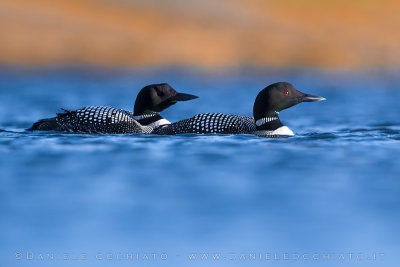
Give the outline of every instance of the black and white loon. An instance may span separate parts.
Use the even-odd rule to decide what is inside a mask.
[[[159,113],[179,101],[185,101],[197,98],[197,96],[177,92],[169,85],[165,83],[149,85],[145,87],[138,93],[134,107],[134,112],[105,106],[91,106],[82,108],[74,111],[64,110],[64,113],[58,113],[56,117],[40,120],[34,124],[29,130],[38,130],[47,131],[51,130],[72,132],[89,133],[150,133],[156,128],[171,123],[162,117]]]
[[[325,100],[325,98],[303,93],[295,89],[290,83],[284,82],[279,82],[270,85],[263,89],[256,97],[253,108],[253,114],[254,118],[236,115],[230,115],[218,113],[210,113],[200,114],[190,118],[155,129],[153,133],[160,134],[169,135],[189,133],[204,134],[209,133],[232,134],[251,134],[268,137],[287,136],[293,136],[294,134],[290,129],[282,124],[278,116],[279,112],[302,102],[309,102]]]

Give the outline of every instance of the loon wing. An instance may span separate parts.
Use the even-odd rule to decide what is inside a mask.
[[[58,113],[55,118],[41,120],[35,123],[30,130],[51,130],[72,132],[89,133],[149,133],[153,130],[151,127],[143,126],[136,121],[130,112],[124,110],[103,106],[91,106],[73,111],[62,109],[65,113]]]
[[[153,130],[139,124],[133,117],[130,112],[123,110],[105,106],[90,106],[74,111],[69,111],[58,115],[57,118],[61,128],[69,131],[78,132],[101,133],[149,133]]]

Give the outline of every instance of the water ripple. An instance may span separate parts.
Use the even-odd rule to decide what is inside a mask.
[[[240,253],[245,251],[274,253],[279,247],[286,252],[326,252],[385,252],[385,266],[398,266],[393,263],[399,250],[400,163],[397,157],[400,153],[399,90],[388,93],[381,87],[387,81],[371,84],[371,80],[348,80],[338,83],[338,78],[325,80],[318,75],[275,74],[242,79],[238,75],[219,79],[179,75],[110,75],[107,84],[101,79],[71,74],[55,73],[0,75],[0,100],[0,208],[2,215],[0,222],[0,251],[8,250],[7,255],[1,254],[5,267],[28,263],[14,259],[14,253],[28,247],[37,252],[88,252],[88,258],[99,252],[140,252],[170,249],[169,257],[179,254],[184,258],[186,250],[199,252],[224,250]],[[58,107],[77,108],[88,105],[109,105],[131,110],[137,88],[151,81],[156,82],[162,78],[181,88],[188,88],[201,98],[192,103],[178,103],[162,114],[172,122],[204,112],[219,112],[250,115],[254,98],[261,86],[279,79],[292,81],[299,88],[309,88],[310,92],[327,97],[327,102],[301,104],[280,113],[283,122],[297,134],[292,138],[265,138],[249,135],[182,135],[178,136],[81,134],[24,131],[36,120],[57,113]],[[265,265],[275,263],[280,266],[294,265],[287,261],[272,262],[260,261],[218,261],[219,266]],[[52,261],[32,260],[31,265],[71,265],[71,261]],[[181,266],[211,262],[158,262],[154,265]],[[341,261],[342,266],[358,265],[356,261]],[[99,263],[87,260],[81,265],[90,266]],[[111,263],[131,264],[135,261],[116,261]],[[328,265],[337,265],[338,261],[323,261]],[[382,265],[378,260],[363,263]],[[152,265],[152,260],[136,264]],[[326,89],[328,83],[333,90]]]

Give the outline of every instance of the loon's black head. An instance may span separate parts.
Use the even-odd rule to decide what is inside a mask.
[[[289,83],[285,82],[279,82],[270,85],[265,88],[258,94],[254,103],[253,114],[255,121],[257,121],[264,118],[277,118],[279,112],[295,105],[302,102],[309,102],[325,100],[325,98],[308,94],[303,93],[294,88],[294,86]],[[268,123],[268,119],[266,120]]]
[[[161,83],[159,84],[152,84],[145,87],[141,90],[137,96],[134,107],[134,115],[136,116],[155,113],[158,113],[173,105],[179,101],[185,101],[194,99],[199,97],[193,95],[181,93],[176,92],[169,84],[165,83]]]

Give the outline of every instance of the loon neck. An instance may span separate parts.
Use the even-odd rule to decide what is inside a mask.
[[[271,116],[269,117],[263,117],[257,120],[256,121],[256,129],[259,130],[263,130],[272,131],[277,129],[283,126],[278,116]]]
[[[136,120],[142,125],[146,126],[157,127],[164,125],[170,124],[170,122],[157,113],[153,113],[149,114],[146,114],[134,116],[132,117]]]

